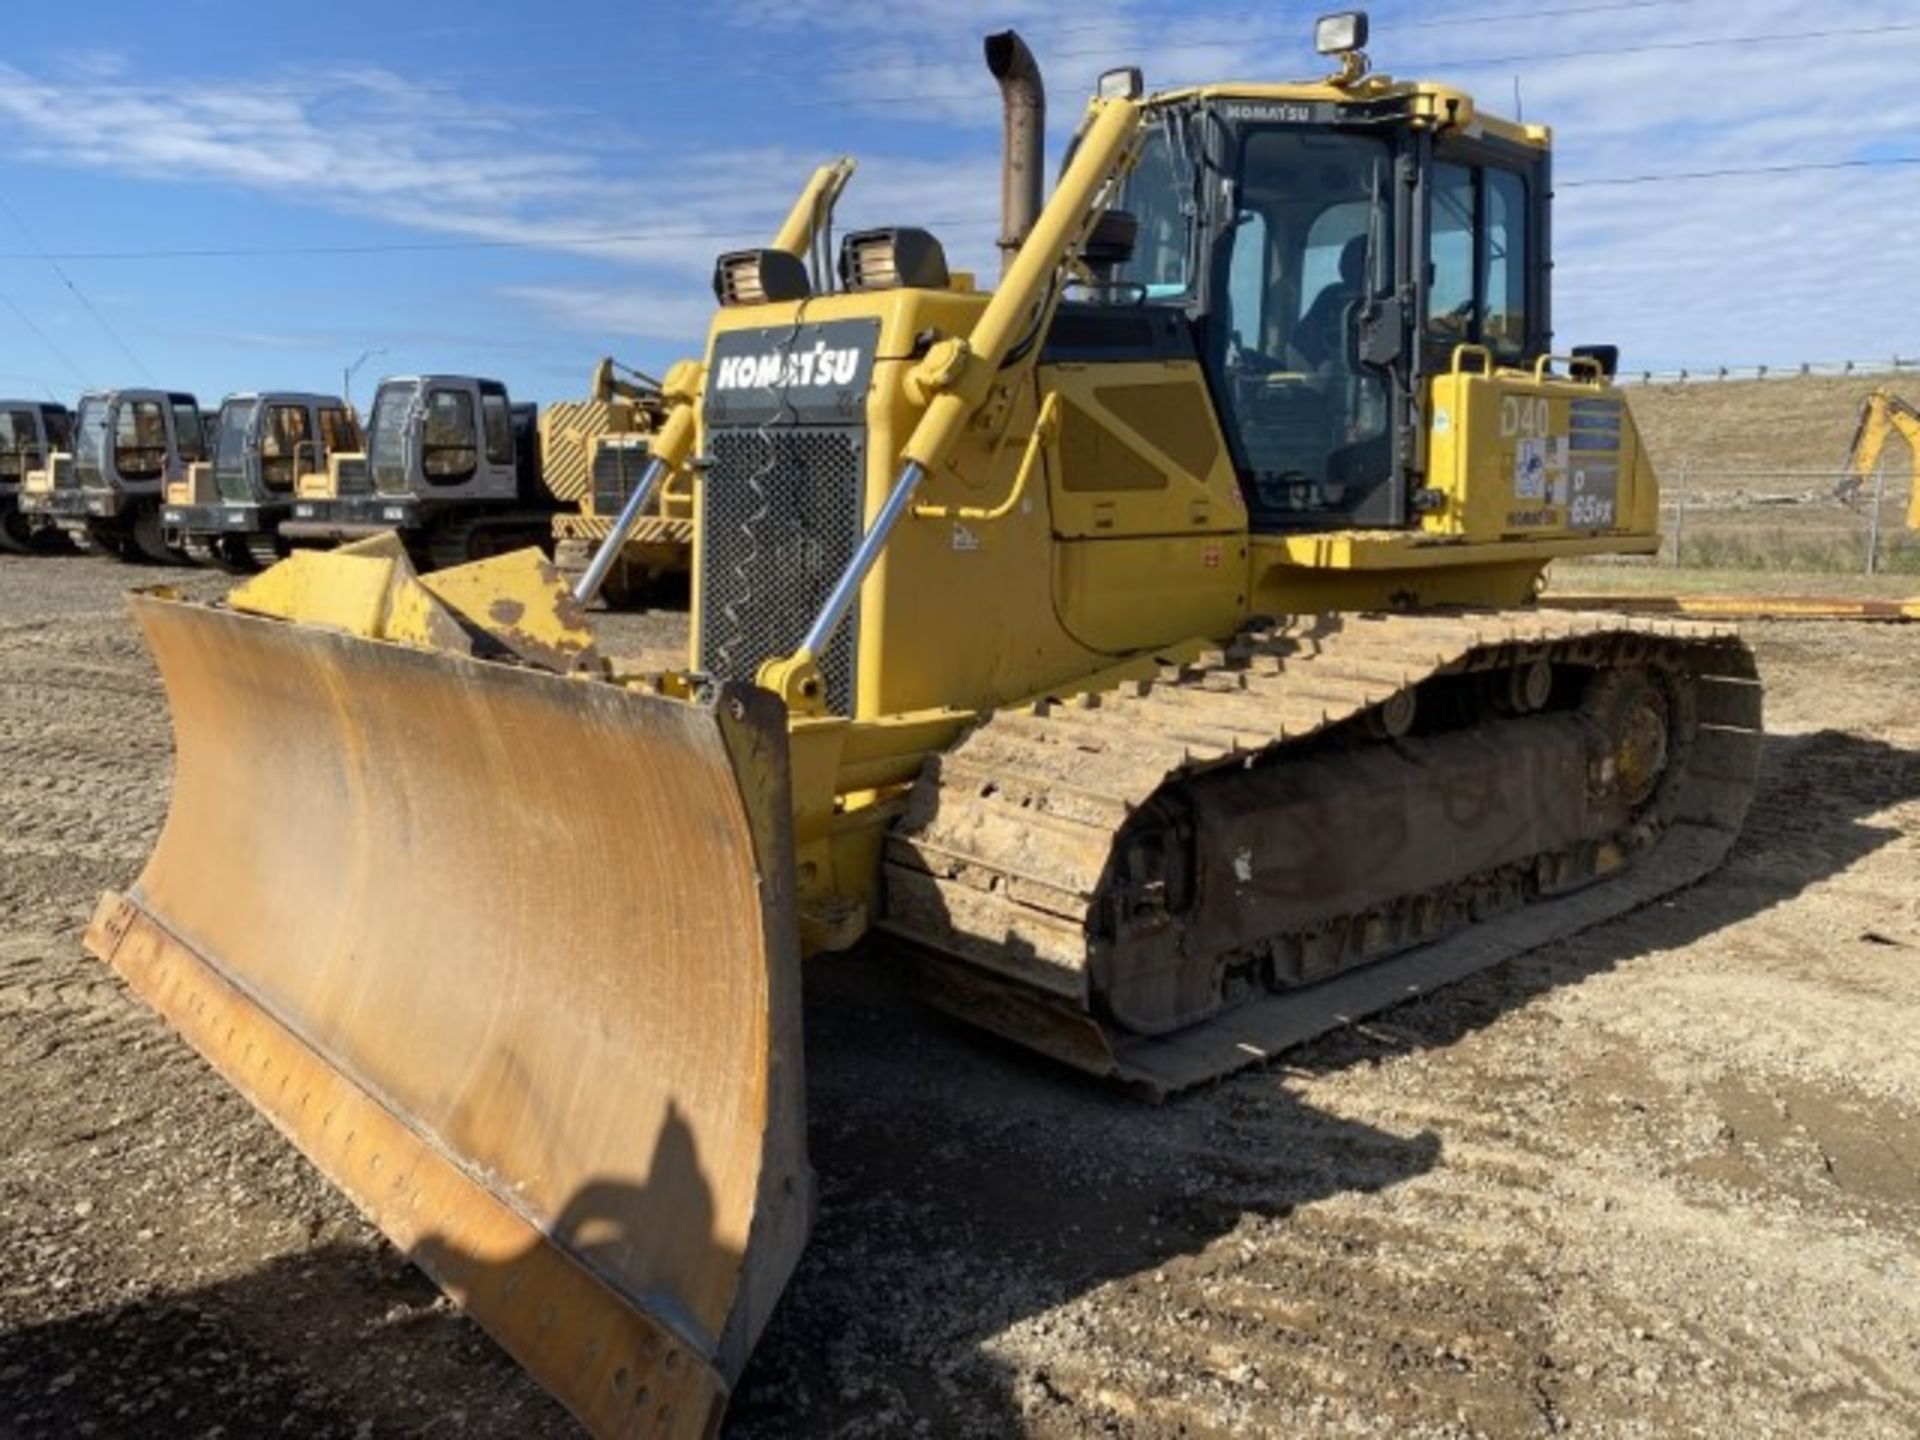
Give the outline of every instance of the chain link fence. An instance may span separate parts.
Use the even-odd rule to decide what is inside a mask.
[[[1908,487],[1905,464],[1891,470],[1884,461],[1874,475],[1857,482],[1832,470],[1723,469],[1702,462],[1684,461],[1662,467],[1662,563],[1696,568],[1866,574],[1920,574],[1920,533],[1907,529]]]

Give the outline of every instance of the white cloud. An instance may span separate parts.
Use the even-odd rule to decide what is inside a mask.
[[[1617,339],[1637,365],[1740,363],[1920,350],[1920,310],[1903,291],[1920,247],[1920,169],[1839,171],[1663,184],[1579,187],[1564,182],[1610,176],[1823,161],[1917,149],[1920,97],[1911,82],[1920,34],[1493,63],[1487,57],[1630,47],[1709,36],[1913,24],[1911,0],[1861,0],[1839,15],[1789,0],[1653,6],[1499,23],[1487,11],[1578,10],[1575,0],[1459,0],[1376,7],[1373,50],[1384,67],[1459,83],[1506,112],[1517,71],[1528,116],[1556,128],[1556,283],[1562,340]],[[97,51],[48,76],[0,63],[0,138],[14,158],[155,179],[222,184],[434,234],[521,245],[610,263],[604,280],[518,284],[502,296],[570,332],[693,341],[705,321],[712,255],[766,237],[820,154],[807,153],[770,128],[762,138],[729,128],[701,147],[608,140],[636,117],[498,103],[486,76],[432,84],[369,65],[193,83],[144,84],[130,57]],[[697,90],[701,114],[718,114],[712,95],[762,90],[770,114],[785,96],[821,115],[845,106],[862,164],[840,224],[922,223],[943,236],[955,266],[991,275],[997,198],[994,90],[978,57],[981,32],[1013,23],[1033,42],[1050,85],[1054,154],[1099,69],[1136,60],[1159,86],[1226,77],[1272,79],[1318,73],[1298,9],[1193,11],[1136,0],[1077,12],[1040,0],[956,6],[945,0],[752,0],[726,16],[736,35],[767,34],[805,65],[743,63],[717,76],[661,76],[663,87]]]

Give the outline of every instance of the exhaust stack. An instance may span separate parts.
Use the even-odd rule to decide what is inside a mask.
[[[1009,30],[988,36],[983,44],[987,66],[1001,88],[1003,113],[1002,231],[999,241],[1003,276],[1038,217],[1043,197],[1045,94],[1041,71],[1029,47],[1015,31]]]

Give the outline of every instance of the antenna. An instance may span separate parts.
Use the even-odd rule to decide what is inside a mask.
[[[1516,122],[1524,122],[1524,108],[1521,90],[1521,79],[1516,73],[1513,77],[1513,86],[1515,117]]]

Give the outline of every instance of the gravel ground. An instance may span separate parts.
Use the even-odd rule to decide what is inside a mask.
[[[1762,798],[1730,865],[1700,887],[1178,1102],[1147,1108],[925,1013],[901,993],[880,947],[810,966],[807,1000],[813,1155],[822,1188],[816,1237],[736,1396],[727,1426],[734,1435],[1760,1435],[1911,1436],[1920,1432],[1920,792],[1919,628],[1777,624],[1752,631],[1772,690]],[[98,891],[132,880],[165,812],[168,733],[158,686],[119,599],[128,584],[161,579],[210,595],[219,580],[95,561],[0,559],[0,1373],[0,1435],[557,1436],[570,1422],[77,943]],[[620,620],[616,649],[670,642],[675,623]]]

